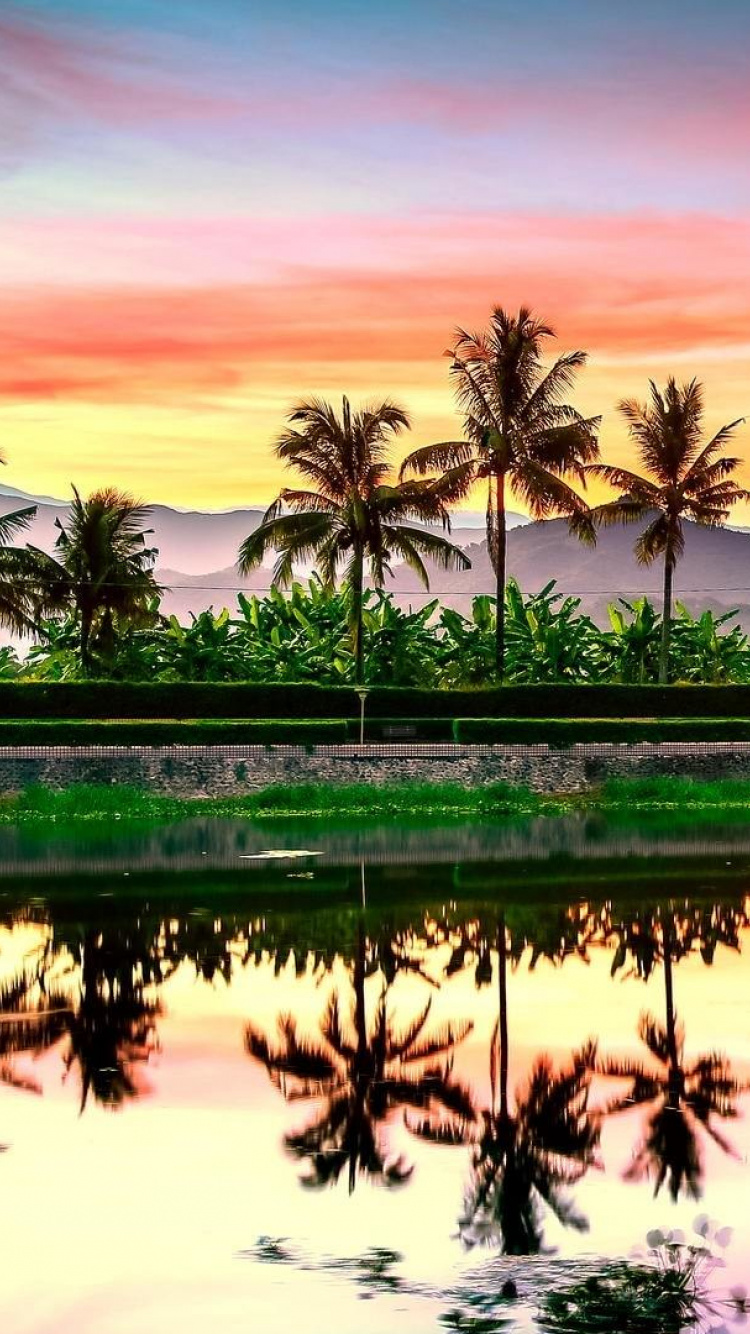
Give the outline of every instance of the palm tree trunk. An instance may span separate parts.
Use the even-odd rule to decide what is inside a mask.
[[[670,1065],[674,1070],[677,1064],[676,1014],[675,1013],[672,962],[671,957],[671,930],[665,926],[664,941],[664,969],[666,1012],[666,1026]]]
[[[496,571],[496,669],[499,679],[503,680],[505,663],[505,593],[507,556],[506,547],[505,475],[500,471],[496,477],[496,514],[497,536]]]
[[[359,550],[354,559],[352,573],[352,613],[355,644],[355,683],[360,686],[363,682],[364,666],[362,613],[363,609],[363,553]]]
[[[90,670],[91,660],[89,649],[91,630],[91,616],[88,610],[84,608],[81,612],[80,633],[80,658],[81,668],[84,675],[88,675]]]
[[[659,684],[666,684],[668,680],[670,636],[672,611],[672,592],[674,565],[671,551],[668,546],[665,555],[663,595],[663,617],[659,663]]]
[[[498,926],[497,942],[498,946],[499,1023],[498,1030],[499,1054],[500,1058],[499,1065],[500,1115],[503,1125],[508,1117],[508,1075],[509,1053],[507,999],[507,950],[506,931],[504,914],[501,914]]]

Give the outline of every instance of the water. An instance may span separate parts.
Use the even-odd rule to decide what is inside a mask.
[[[317,827],[298,822],[193,822],[161,828],[114,825],[105,832],[0,830],[0,1131],[2,1188],[0,1326],[17,1334],[119,1334],[136,1330],[284,1330],[299,1323],[317,1330],[536,1329],[545,1294],[628,1253],[654,1227],[690,1229],[701,1212],[734,1229],[716,1291],[747,1278],[750,1037],[748,926],[750,839],[742,826],[587,819]],[[511,1279],[519,1300],[499,1300]]]

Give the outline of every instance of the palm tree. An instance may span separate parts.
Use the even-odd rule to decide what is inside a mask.
[[[526,504],[535,520],[556,514],[566,516],[573,531],[584,540],[592,540],[586,504],[564,479],[571,474],[585,485],[585,465],[597,458],[599,418],[584,418],[564,400],[587,356],[582,350],[562,355],[548,368],[542,363],[542,343],[555,332],[523,306],[515,316],[496,306],[488,330],[474,335],[459,328],[450,356],[457,387],[457,401],[464,415],[465,440],[427,446],[406,457],[400,475],[443,474],[443,483],[451,500],[462,499],[476,482],[487,480],[487,542],[496,576],[496,671],[502,679],[505,658],[506,508],[509,491]]]
[[[469,1248],[479,1242],[498,1244],[506,1255],[538,1254],[543,1244],[543,1211],[545,1204],[564,1226],[586,1231],[588,1224],[566,1192],[597,1162],[601,1120],[587,1111],[594,1048],[591,1043],[573,1055],[569,1064],[556,1072],[547,1056],[539,1056],[534,1062],[527,1084],[516,1092],[514,1109],[509,1094],[509,1049],[507,992],[508,936],[503,914],[497,925],[498,987],[498,1017],[492,1035],[489,1054],[490,1107],[471,1106],[470,1116],[450,1108],[446,1117],[440,1109],[409,1127],[422,1138],[445,1143],[464,1143],[472,1145],[471,1177],[459,1223],[461,1238]]]
[[[627,1180],[655,1179],[655,1196],[667,1180],[670,1196],[676,1203],[683,1188],[693,1200],[701,1197],[703,1167],[698,1138],[700,1126],[726,1154],[736,1153],[715,1125],[714,1118],[731,1119],[737,1117],[737,1097],[742,1091],[726,1058],[715,1052],[700,1056],[690,1063],[685,1062],[684,1030],[676,1014],[674,999],[673,959],[691,951],[694,931],[700,932],[698,923],[681,923],[678,933],[675,920],[666,916],[659,932],[640,921],[621,942],[612,970],[624,959],[625,951],[633,953],[637,972],[646,979],[660,956],[664,969],[666,1024],[645,1012],[640,1016],[638,1034],[651,1056],[650,1067],[638,1062],[607,1059],[593,1063],[597,1073],[629,1081],[628,1090],[605,1106],[602,1113],[609,1116],[636,1106],[649,1108],[645,1134],[636,1148],[631,1165],[626,1174]]]
[[[59,532],[55,548],[57,559],[33,548],[40,582],[39,610],[54,613],[72,607],[79,625],[81,669],[89,674],[98,660],[106,664],[112,658],[118,632],[124,628],[153,625],[158,618],[154,604],[161,591],[152,573],[158,551],[146,545],[147,530],[143,526],[149,509],[128,494],[112,488],[99,489],[84,500],[74,486],[69,518],[66,525],[57,520]]]
[[[622,491],[614,501],[596,507],[592,514],[597,525],[649,521],[634,545],[638,563],[649,566],[659,557],[664,557],[663,612],[659,666],[659,683],[666,683],[668,676],[674,569],[684,550],[684,520],[690,520],[705,527],[723,526],[735,502],[750,498],[750,493],[730,478],[742,460],[721,453],[743,419],[736,420],[722,427],[707,443],[703,444],[703,387],[696,379],[679,386],[670,376],[663,394],[651,380],[649,401],[626,400],[619,404],[646,475],[603,463],[591,464],[587,470]]]
[[[27,634],[35,628],[34,605],[38,582],[36,560],[29,548],[20,548],[14,545],[14,539],[29,526],[36,513],[36,506],[31,506],[0,516],[0,625],[18,634]]]
[[[413,524],[440,522],[449,531],[449,517],[441,483],[415,481],[396,483],[390,479],[389,442],[411,426],[405,410],[388,401],[353,413],[345,397],[340,419],[331,405],[316,398],[299,404],[289,415],[289,426],[276,441],[275,454],[314,486],[313,490],[284,488],[265,514],[261,526],[242,543],[239,554],[239,569],[244,574],[258,566],[269,551],[278,553],[272,581],[283,586],[291,581],[295,562],[315,557],[324,582],[332,585],[343,562],[351,598],[351,621],[358,685],[363,680],[362,596],[366,562],[377,587],[381,588],[394,556],[413,569],[427,588],[428,578],[423,556],[445,569],[470,567],[466,555],[443,538]]]
[[[293,1015],[280,1016],[275,1045],[251,1023],[246,1027],[246,1052],[265,1066],[273,1083],[288,1100],[324,1098],[322,1110],[304,1129],[284,1137],[288,1151],[310,1162],[311,1168],[303,1183],[314,1188],[337,1182],[346,1167],[349,1193],[353,1192],[360,1172],[391,1187],[405,1182],[413,1170],[401,1156],[392,1157],[383,1126],[395,1108],[409,1107],[427,1112],[439,1107],[461,1117],[470,1115],[470,1097],[451,1074],[450,1053],[472,1028],[469,1022],[452,1023],[430,1034],[427,1030],[431,1001],[400,1031],[395,1028],[387,1004],[388,990],[385,986],[368,1021],[365,996],[365,939],[361,929],[353,976],[353,994],[350,1016],[345,1016],[339,995],[333,995],[319,1024],[320,1040],[301,1039]]]

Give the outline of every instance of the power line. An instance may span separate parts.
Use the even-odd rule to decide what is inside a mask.
[[[299,586],[305,582],[304,575],[292,581],[292,585],[281,587],[277,585],[257,586],[196,583],[186,584],[179,583],[159,586],[163,592],[182,591],[205,591],[248,594],[269,593],[274,591],[289,592],[294,584]],[[494,590],[481,589],[405,590],[385,587],[379,590],[366,586],[365,591],[380,591],[394,596],[431,599],[449,596],[494,596]],[[660,589],[644,590],[643,586],[627,588],[573,589],[559,588],[555,583],[554,596],[580,596],[647,595],[651,593],[660,593]],[[750,585],[718,586],[673,588],[673,594],[727,592],[750,593]],[[96,586],[102,589],[119,589],[132,588],[131,584],[109,581],[103,581]],[[15,586],[40,587],[34,579],[17,579],[12,581]],[[526,593],[527,598],[537,594]],[[547,583],[556,581],[547,579]]]

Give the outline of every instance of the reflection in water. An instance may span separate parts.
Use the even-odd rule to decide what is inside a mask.
[[[31,1053],[37,1055],[55,1044],[63,1031],[64,1011],[44,1000],[38,999],[37,978],[25,971],[16,975],[0,980],[0,1083],[22,1091],[40,1094],[42,1090],[37,1080],[27,1074],[17,1072],[15,1060],[17,1056]]]
[[[54,950],[49,940],[37,956],[34,977],[22,977],[5,986],[0,1001],[4,1021],[0,1025],[0,1042],[15,1044],[15,1051],[30,1051],[37,1056],[45,1049],[60,1043],[65,1076],[75,1069],[80,1087],[80,1112],[84,1111],[90,1094],[100,1105],[115,1109],[149,1089],[139,1071],[157,1045],[156,1020],[161,1010],[158,1000],[147,994],[144,977],[145,950],[128,929],[103,932],[90,927],[75,948],[79,964],[70,963],[69,943]]]
[[[676,1202],[683,1190],[696,1201],[702,1194],[703,1165],[697,1131],[700,1126],[725,1153],[736,1155],[730,1143],[717,1128],[713,1118],[732,1119],[737,1116],[737,1099],[741,1089],[725,1056],[713,1051],[687,1063],[685,1059],[685,1033],[675,1011],[673,969],[674,961],[690,952],[696,939],[695,922],[669,909],[647,923],[641,917],[636,930],[628,923],[614,965],[619,966],[628,951],[634,955],[637,973],[647,977],[659,956],[663,962],[666,1020],[665,1025],[649,1013],[641,1014],[637,1033],[652,1058],[652,1069],[641,1063],[609,1059],[598,1066],[603,1074],[630,1081],[626,1093],[615,1098],[604,1110],[609,1115],[637,1106],[649,1108],[644,1133],[635,1150],[631,1165],[626,1174],[628,1180],[654,1179],[657,1195],[666,1181],[672,1199]],[[713,960],[717,938],[737,949],[737,930],[726,930],[727,915],[731,927],[736,927],[735,916],[717,911],[711,914],[707,931],[698,934],[704,959]]]
[[[498,1017],[490,1041],[489,1063],[490,1107],[471,1106],[471,1116],[436,1123],[427,1118],[415,1130],[426,1139],[472,1145],[471,1176],[459,1225],[462,1242],[470,1247],[479,1242],[496,1244],[508,1255],[536,1254],[542,1249],[544,1205],[552,1211],[562,1225],[584,1232],[589,1225],[566,1191],[596,1163],[601,1128],[599,1118],[588,1112],[588,1095],[595,1048],[590,1043],[572,1057],[568,1066],[556,1072],[546,1054],[535,1057],[526,1086],[517,1091],[513,1111],[509,1094],[509,1044],[507,991],[508,935],[505,918],[501,913],[497,928]],[[487,932],[477,935],[476,985],[492,979]],[[448,968],[455,968],[457,953],[465,960],[468,941],[465,933],[454,948]],[[564,943],[559,946],[564,958],[568,952]],[[536,962],[539,950],[532,952],[532,964]]]
[[[582,1261],[579,1233],[592,1223],[586,1250],[620,1255],[663,1215],[645,1220],[654,1186],[680,1228],[691,1220],[671,1210],[706,1189],[710,1208],[728,1222],[742,1219],[744,1167],[729,1175],[717,1153],[704,1161],[703,1136],[733,1154],[721,1123],[739,1117],[750,1046],[740,1011],[748,974],[739,949],[747,935],[746,872],[666,864],[628,879],[631,863],[598,867],[563,861],[541,882],[538,858],[511,871],[452,858],[445,863],[374,865],[357,863],[293,868],[277,862],[238,877],[102,878],[97,899],[88,883],[0,882],[0,1081],[50,1096],[32,1101],[0,1088],[4,1136],[14,1146],[0,1168],[12,1207],[26,1209],[28,1176],[59,1134],[65,1162],[95,1193],[110,1157],[134,1198],[149,1190],[169,1153],[192,1167],[182,1196],[177,1166],[158,1220],[136,1218],[123,1194],[111,1216],[120,1232],[97,1262],[105,1271],[144,1238],[140,1261],[168,1235],[180,1257],[172,1300],[178,1302],[186,1264],[209,1267],[200,1217],[192,1219],[185,1191],[206,1199],[228,1262],[261,1235],[274,1237],[244,1270],[256,1274],[259,1259],[289,1262],[325,1237],[326,1272],[355,1280],[361,1293],[404,1305],[411,1329],[520,1327],[497,1296],[506,1280],[526,1295],[527,1329],[546,1284],[602,1269],[601,1254]],[[637,1032],[646,1050],[627,1060],[643,982],[661,987],[665,990],[664,1020],[644,1014]],[[98,1245],[95,1225],[83,1217],[56,1280],[65,1292],[77,1260]],[[468,1280],[455,1230],[464,1187],[458,1234],[465,1246],[488,1242],[496,1250]],[[304,1195],[275,1145],[300,1161],[303,1185],[343,1189]],[[347,1200],[364,1178],[374,1185],[412,1185],[395,1201],[368,1189]],[[422,1273],[413,1253],[442,1255],[443,1272]],[[131,1327],[170,1327],[169,1309],[133,1321]],[[617,1169],[637,1141],[625,1182],[590,1168]],[[183,1302],[174,1325],[194,1334],[200,1327]],[[719,1024],[732,1061],[712,1050],[711,1024]],[[230,1315],[227,1327],[251,1328],[257,1310]],[[273,1088],[301,1115],[283,1134],[284,1104]],[[687,1049],[674,991],[698,1052]],[[29,1245],[44,1245],[26,1213]],[[301,1270],[321,1277],[320,1255]],[[17,1319],[19,1305],[6,1324],[37,1334]],[[737,1125],[738,1159],[748,1140]],[[148,1091],[136,1117],[126,1111]],[[158,1080],[149,1064],[159,1048]],[[616,1115],[630,1107],[636,1125]],[[96,1113],[120,1107],[117,1119]],[[81,1269],[81,1302],[89,1280]]]
[[[365,991],[366,949],[364,930],[361,926],[354,965],[350,1009],[348,1016],[340,994],[333,995],[319,1024],[319,1040],[301,1038],[295,1018],[288,1014],[280,1016],[275,1046],[250,1023],[245,1031],[247,1052],[262,1063],[286,1099],[323,1099],[322,1109],[303,1129],[285,1136],[287,1150],[310,1164],[302,1183],[313,1188],[336,1182],[347,1167],[349,1193],[354,1191],[358,1175],[367,1176],[387,1186],[403,1184],[413,1171],[401,1155],[392,1155],[386,1139],[386,1120],[395,1109],[446,1110],[462,1115],[471,1115],[470,1095],[452,1078],[452,1051],[470,1033],[471,1023],[465,1020],[430,1032],[427,1027],[432,999],[401,1028],[397,1028],[388,1005],[388,989],[385,984],[368,1022]]]

